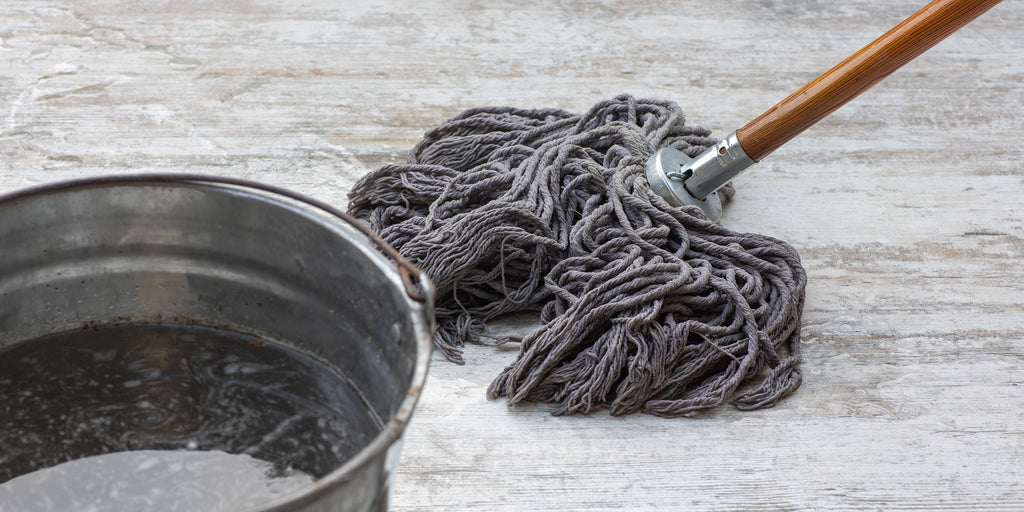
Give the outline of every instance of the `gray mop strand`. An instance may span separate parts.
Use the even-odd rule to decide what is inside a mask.
[[[530,401],[554,404],[553,414],[587,413],[606,407],[613,416],[642,412],[674,418],[729,402],[743,411],[772,406],[800,386],[799,331],[806,277],[796,251],[785,242],[758,234],[736,233],[706,219],[697,207],[673,208],[651,191],[644,176],[645,161],[659,147],[673,147],[692,157],[716,142],[704,128],[688,124],[674,102],[638,99],[626,95],[599,103],[583,116],[555,109],[525,110],[503,107],[472,108],[426,134],[404,165],[388,165],[363,177],[350,193],[350,211],[431,277],[437,289],[435,346],[450,360],[460,362],[464,342],[481,342],[487,321],[509,312],[540,311],[541,326],[522,340],[518,357],[490,385],[488,397],[505,397],[510,405]]]

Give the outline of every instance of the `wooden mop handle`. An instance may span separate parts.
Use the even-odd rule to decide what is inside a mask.
[[[758,161],[821,119],[828,115],[1001,1],[997,0],[935,0],[833,68],[812,81],[737,131],[736,136],[741,146],[753,161]]]

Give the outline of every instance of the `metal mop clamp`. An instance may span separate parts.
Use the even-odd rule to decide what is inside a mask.
[[[672,205],[677,207],[688,204],[699,206],[710,220],[716,221],[720,218],[722,211],[721,201],[716,191],[756,162],[746,154],[734,132],[714,146],[700,154],[695,158],[691,158],[679,151],[671,148],[664,148],[656,152],[646,163],[646,176],[652,189]]]
[[[744,126],[694,158],[668,147],[658,151],[647,161],[646,176],[652,190],[673,206],[698,205],[710,220],[717,221],[722,213],[721,202],[716,191],[756,162],[892,73],[995,5],[1002,0],[935,0],[839,64],[801,88]]]

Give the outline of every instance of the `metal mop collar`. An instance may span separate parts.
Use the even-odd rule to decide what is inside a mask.
[[[500,107],[470,109],[433,130],[412,150],[408,164],[388,165],[363,177],[350,193],[350,210],[431,277],[437,287],[435,344],[450,360],[462,362],[460,346],[486,338],[484,322],[509,312],[540,311],[541,325],[521,342],[519,356],[490,384],[489,397],[505,397],[510,405],[530,401],[551,403],[555,414],[587,413],[606,407],[613,416],[641,412],[665,416],[681,416],[728,402],[743,410],[770,407],[800,386],[799,332],[806,276],[796,251],[786,243],[764,235],[733,232],[709,220],[697,205],[671,206],[651,188],[645,176],[645,164],[658,148],[673,148],[692,158],[716,143],[707,129],[687,124],[677,104],[622,96],[599,103],[583,116],[556,109],[528,110]]]

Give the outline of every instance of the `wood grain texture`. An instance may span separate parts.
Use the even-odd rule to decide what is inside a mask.
[[[783,238],[799,249],[810,278],[804,323],[804,385],[775,409],[745,413],[726,408],[683,421],[637,416],[551,418],[542,406],[511,409],[483,397],[487,384],[515,355],[514,348],[469,347],[465,367],[436,360],[405,442],[392,507],[395,511],[672,510],[1021,510],[1024,506],[1024,152],[1020,135],[1024,118],[1024,3],[1004,2],[780,149],[736,180],[737,198],[724,210],[723,225]],[[381,164],[400,161],[425,131],[465,108],[488,104],[579,110],[622,92],[678,101],[690,118],[724,136],[921,7],[914,1],[824,0],[698,2],[694,1],[439,1],[254,0],[138,2],[118,0],[0,1],[0,192],[36,183],[98,174],[178,170],[250,178],[289,188],[341,206],[354,180]],[[500,333],[527,333],[535,320],[519,316],[494,327]]]
[[[1001,1],[997,0],[935,0],[930,3],[828,71],[813,80],[738,130],[735,135],[751,160],[759,161],[820,120],[856,97]]]

